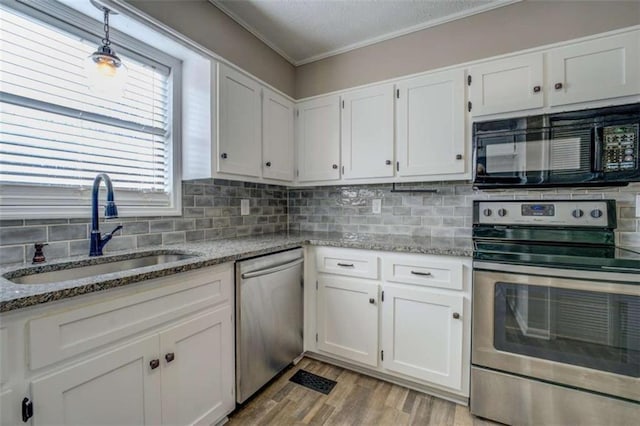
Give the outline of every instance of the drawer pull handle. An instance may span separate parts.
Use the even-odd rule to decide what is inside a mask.
[[[172,362],[175,358],[175,354],[173,353],[167,353],[165,356],[166,362],[168,363]]]
[[[159,367],[160,365],[160,361],[158,359],[154,359],[149,362],[149,364],[151,369],[153,370]]]
[[[343,267],[354,267],[354,264],[338,263],[337,264],[338,266]]]
[[[453,318],[456,319],[460,319],[460,314],[456,312],[453,313]]]
[[[432,276],[432,273],[428,272],[413,271],[412,269],[411,274],[421,276]]]
[[[375,299],[373,298],[369,298],[369,303],[371,304],[375,304]]]

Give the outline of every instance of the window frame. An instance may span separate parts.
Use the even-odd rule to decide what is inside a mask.
[[[167,146],[168,184],[171,185],[168,196],[141,191],[137,191],[115,188],[115,200],[121,217],[177,216],[182,214],[181,154],[181,139],[182,61],[167,54],[111,27],[110,32],[112,44],[117,52],[149,65],[169,68],[169,87],[171,110],[169,121],[171,125],[169,146]],[[0,219],[37,219],[78,218],[91,217],[91,187],[70,187],[0,183]],[[0,8],[8,8],[74,35],[82,37],[95,38],[97,47],[103,36],[103,23],[55,1],[27,0],[2,0]],[[104,200],[102,193],[100,201]]]

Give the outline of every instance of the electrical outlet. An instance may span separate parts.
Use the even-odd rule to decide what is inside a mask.
[[[380,214],[381,212],[381,199],[373,199],[372,206],[372,212],[375,214]]]
[[[637,193],[636,198],[635,215],[636,217],[640,217],[640,194],[638,194]]]
[[[241,215],[249,215],[250,213],[250,200],[248,199],[242,199],[241,202]]]

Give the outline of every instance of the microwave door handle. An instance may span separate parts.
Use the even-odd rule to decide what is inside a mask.
[[[603,132],[603,128],[597,125],[592,128],[593,136],[593,173],[603,173],[603,146],[602,142]]]

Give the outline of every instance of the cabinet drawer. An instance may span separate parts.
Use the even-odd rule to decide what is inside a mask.
[[[218,267],[202,269],[150,280],[139,284],[151,285],[153,289],[65,311],[61,311],[31,320],[28,324],[29,364],[32,370],[55,363],[67,358],[114,342],[151,328],[218,304],[231,302],[232,268],[228,265]]]
[[[317,271],[327,273],[373,279],[378,279],[378,257],[373,254],[360,252],[356,250],[328,248],[317,248],[316,255]]]
[[[423,286],[444,288],[456,290],[463,290],[463,264],[458,261],[429,257],[406,255],[408,256],[391,256],[384,259],[383,266],[383,277],[385,281],[410,284]]]

